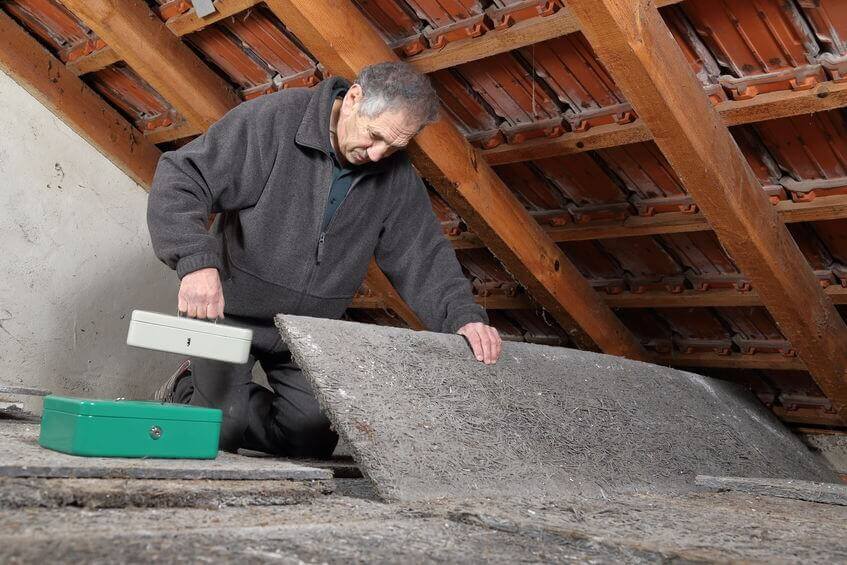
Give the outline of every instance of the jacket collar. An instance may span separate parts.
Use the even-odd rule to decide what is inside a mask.
[[[349,88],[350,82],[340,77],[332,77],[324,80],[315,87],[311,98],[306,108],[294,141],[299,145],[317,150],[329,156],[331,151],[329,139],[329,132],[332,102],[330,98],[335,89],[339,87]],[[396,161],[395,157],[403,152],[398,153],[378,162],[362,166],[362,172],[366,174],[384,170]]]
[[[312,96],[306,108],[295,138],[296,144],[318,150],[328,155],[330,151],[329,142],[329,133],[331,109],[331,103],[330,96],[337,87],[349,87],[349,82],[340,77],[332,77],[323,81],[314,88]]]

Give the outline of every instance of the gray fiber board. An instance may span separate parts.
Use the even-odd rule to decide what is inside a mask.
[[[734,490],[759,495],[787,498],[823,503],[847,506],[847,485],[842,485],[830,483],[821,483],[788,479],[772,479],[729,477],[717,477],[698,475],[695,480],[697,486],[720,491]]]
[[[695,475],[751,476],[835,482],[835,475],[751,395],[729,383],[655,365],[590,352],[505,341],[501,361],[490,367],[474,360],[463,337],[331,320],[282,315],[275,319],[284,339],[309,379],[322,406],[381,496],[389,500],[410,500],[443,496],[528,496],[546,498],[572,495],[594,497],[617,491],[682,492],[693,489]]]
[[[221,452],[215,460],[177,459],[107,458],[74,456],[42,448],[37,442],[40,426],[29,424],[0,424],[0,476],[19,477],[76,478],[196,479],[259,480],[287,479],[292,480],[325,480],[333,478],[329,469],[320,469],[297,464],[286,460],[252,458]]]

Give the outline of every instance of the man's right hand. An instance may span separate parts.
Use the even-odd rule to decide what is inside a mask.
[[[203,319],[224,318],[224,300],[219,273],[216,268],[204,268],[185,275],[182,279],[178,296],[178,310],[189,317]]]

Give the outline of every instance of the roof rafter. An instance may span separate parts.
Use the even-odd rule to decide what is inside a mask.
[[[113,0],[64,0],[64,4],[89,27],[97,33],[139,76],[150,84],[184,116],[188,119],[189,125],[203,132],[240,101],[236,93],[169,30],[142,0],[126,0],[118,3]],[[387,281],[375,280],[371,286],[385,290]],[[416,318],[405,320],[410,326],[420,323]],[[406,311],[398,305],[397,312],[402,318]]]
[[[428,73],[502,53],[561,36],[580,31],[580,23],[566,5],[555,13],[544,17],[537,17],[517,23],[503,30],[492,30],[477,38],[470,38],[449,43],[441,49],[432,49],[405,60],[421,72]],[[660,7],[678,3],[683,0],[656,0],[656,4]]]
[[[545,230],[553,241],[562,242],[658,235],[712,230],[706,219],[701,213],[668,212],[649,216],[629,216],[624,221],[608,222],[569,223],[563,226],[544,226]],[[814,222],[847,218],[847,195],[831,195],[817,198],[809,202],[781,201],[774,206],[774,210],[784,223]],[[485,247],[483,243],[472,233],[466,232],[450,238],[456,249],[472,249]]]
[[[74,73],[67,70],[60,60],[51,54],[4,12],[0,10],[0,70],[9,75],[52,112],[140,185],[148,190],[161,152],[93,90],[80,80]]]
[[[681,308],[704,307],[749,307],[764,306],[756,290],[742,291],[730,289],[687,290],[677,293],[661,291],[651,291],[639,293],[629,291],[613,294],[597,291],[604,302],[612,308]],[[510,296],[496,295],[476,296],[477,303],[489,310],[516,310],[535,309],[539,306],[525,295]],[[351,304],[351,308],[372,309],[392,309],[393,307],[381,297],[357,296]],[[847,288],[835,285],[824,288],[825,294],[830,297],[834,304],[847,305]]]
[[[847,418],[847,326],[820,287],[809,265],[785,225],[781,222],[740,150],[708,99],[653,4],[636,0],[569,0],[569,5],[582,24],[583,32],[614,79],[652,133],[657,144],[697,203],[725,248],[756,288],[765,306],[805,363],[811,375],[836,408],[843,419]]]
[[[571,335],[580,345],[591,345],[591,339],[605,352],[641,359],[647,354],[633,335],[598,297],[576,268],[529,215],[493,171],[479,158],[479,154],[447,119],[443,118],[419,134],[410,150],[415,166],[435,187],[533,296]],[[382,61],[397,60],[396,56],[351,2],[323,3],[306,0],[268,0],[267,5],[331,73],[352,78],[364,66]]]
[[[847,106],[847,83],[829,81],[820,83],[812,89],[800,91],[782,91],[760,94],[748,100],[727,100],[714,107],[727,127],[836,109]],[[595,127],[583,132],[569,132],[555,138],[542,138],[515,145],[502,145],[482,152],[491,166],[578,153],[651,140],[652,134],[643,120],[639,119],[631,123],[623,125],[612,124]]]

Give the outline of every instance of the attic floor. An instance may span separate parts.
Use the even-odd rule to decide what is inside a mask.
[[[287,483],[283,481],[252,481],[257,496],[243,497],[244,481],[201,481],[204,490],[218,497],[168,497],[192,481],[9,478],[0,480],[0,563],[58,562],[211,562],[238,561],[287,563],[412,562],[567,562],[748,561],[826,563],[847,562],[847,507],[727,492],[693,492],[682,496],[632,495],[606,500],[565,500],[541,502],[530,500],[442,500],[417,503],[387,504],[377,501],[366,479],[335,479],[333,493],[312,483]],[[116,485],[130,492],[151,494],[130,500],[113,496]],[[137,507],[130,504],[175,504],[174,508]],[[74,495],[50,496],[60,491]]]

